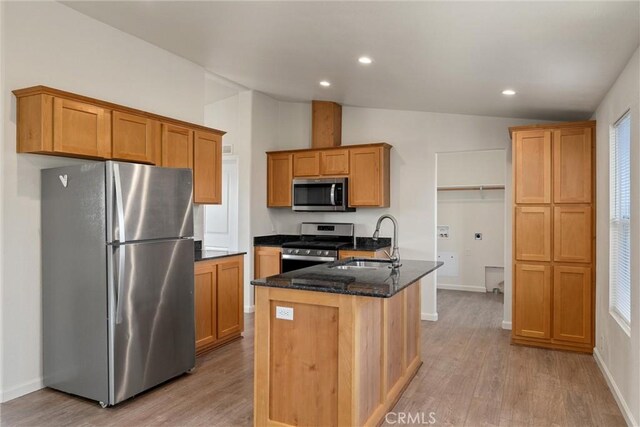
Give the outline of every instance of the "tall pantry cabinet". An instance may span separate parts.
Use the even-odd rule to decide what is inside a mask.
[[[582,122],[515,127],[510,128],[513,147],[513,320],[512,343],[592,353],[594,344],[595,270],[595,140],[595,121]]]

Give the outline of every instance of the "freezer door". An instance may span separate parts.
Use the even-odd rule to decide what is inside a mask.
[[[107,179],[108,243],[183,237],[193,237],[192,192],[192,171],[188,169],[164,168],[137,164],[106,161]]]
[[[194,285],[194,247],[191,238],[110,246],[111,255],[112,294],[110,312],[110,349],[112,364],[110,404],[115,404],[187,371],[195,366]],[[121,265],[125,266],[123,272],[119,270]]]

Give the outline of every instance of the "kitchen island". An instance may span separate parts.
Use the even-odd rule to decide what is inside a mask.
[[[392,270],[388,264],[378,263],[378,268],[364,265],[354,268],[358,261],[368,263],[372,261],[354,258],[310,267],[254,281],[256,303],[255,332],[254,425],[301,425],[344,426],[377,425],[396,402],[421,365],[420,346],[420,279],[441,266],[439,262],[403,260],[400,269]]]

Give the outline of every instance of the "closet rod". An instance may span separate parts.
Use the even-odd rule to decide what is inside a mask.
[[[498,190],[505,189],[505,185],[483,185],[481,186],[445,186],[436,188],[439,191],[453,191],[474,190]]]

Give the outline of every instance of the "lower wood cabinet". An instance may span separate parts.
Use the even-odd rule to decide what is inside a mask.
[[[244,330],[243,313],[243,256],[230,257],[196,262],[194,288],[196,340],[196,353],[202,353],[239,337]]]
[[[258,246],[254,248],[254,278],[257,279],[276,275],[281,273],[281,248],[275,247]]]
[[[385,255],[385,250],[390,253],[390,247],[386,247],[374,251],[356,250],[339,250],[339,259],[352,258],[350,257],[361,258],[383,258],[381,259],[387,258],[386,253]]]
[[[592,271],[590,267],[577,265],[558,265],[526,263],[516,263],[514,267],[514,285],[513,296],[514,310],[513,341],[517,343],[588,352],[592,352],[593,306]]]

